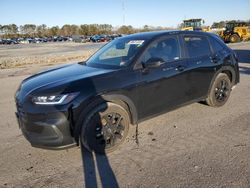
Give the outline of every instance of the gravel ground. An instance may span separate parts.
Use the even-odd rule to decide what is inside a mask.
[[[135,128],[131,127],[130,134],[125,143],[116,151],[105,156],[100,156],[88,153],[77,148],[60,151],[52,151],[32,148],[22,135],[18,127],[15,116],[14,94],[20,82],[29,75],[48,67],[33,65],[31,67],[0,70],[0,82],[1,86],[0,97],[0,187],[102,187],[184,187],[209,187],[250,188],[250,182],[250,57],[250,42],[230,45],[239,54],[240,60],[241,82],[232,93],[228,103],[220,108],[213,108],[197,103],[187,106],[151,119],[139,124],[139,145],[136,144],[134,138]],[[4,53],[0,47],[0,54]]]
[[[57,64],[61,62],[79,61],[84,60],[95,52],[99,48],[106,43],[85,43],[63,42],[58,42],[54,43],[44,43],[32,44],[4,45],[0,45],[0,69],[16,68],[17,67],[22,68],[27,67],[34,64],[37,65],[50,65]]]

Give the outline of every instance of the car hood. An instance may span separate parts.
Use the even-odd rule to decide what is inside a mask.
[[[114,70],[109,69],[95,68],[80,64],[70,64],[72,65],[68,65],[51,69],[36,74],[30,77],[29,77],[23,81],[20,87],[20,92],[24,92],[23,94],[27,95],[29,93],[37,89],[51,85],[58,85],[66,83],[69,83],[73,81],[96,76],[114,71]]]

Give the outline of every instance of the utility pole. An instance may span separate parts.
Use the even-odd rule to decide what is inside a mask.
[[[123,19],[123,25],[125,25],[125,0],[122,0],[122,5]]]

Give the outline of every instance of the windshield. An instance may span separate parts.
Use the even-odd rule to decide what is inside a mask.
[[[201,22],[199,21],[192,22],[190,21],[184,21],[184,27],[201,27]]]
[[[126,38],[118,38],[104,46],[91,57],[90,57],[86,63],[88,65],[108,65],[118,67],[126,66],[130,63],[133,58],[137,53],[141,47],[145,44],[145,40],[138,40],[125,37]]]
[[[226,27],[228,30],[233,29],[235,24],[233,23],[228,23],[227,22]]]

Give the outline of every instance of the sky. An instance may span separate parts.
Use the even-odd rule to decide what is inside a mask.
[[[244,20],[250,19],[250,0],[166,0],[0,0],[0,23],[1,25],[14,23],[18,25],[29,24],[45,24],[50,27],[56,25],[61,26],[65,24],[104,24],[110,24],[114,26],[131,25],[134,27],[143,27],[144,25],[170,27],[175,27],[182,22],[183,19],[196,18],[201,18],[205,20],[205,25],[210,25],[214,22],[225,20],[239,19]]]

